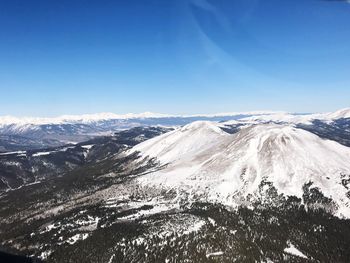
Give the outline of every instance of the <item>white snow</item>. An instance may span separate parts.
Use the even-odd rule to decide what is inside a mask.
[[[80,240],[84,240],[90,235],[86,233],[83,233],[85,234],[80,233],[78,234],[77,234],[73,236],[66,240],[66,242],[70,244],[71,245],[75,243]]]
[[[54,153],[67,151],[68,149],[72,149],[75,147],[73,146],[68,146],[70,147],[65,147],[58,150],[50,151],[46,151],[34,153],[32,156],[35,157],[50,155],[50,154]]]
[[[25,185],[25,186],[29,186],[41,183],[41,181],[34,181],[34,182],[26,184]]]
[[[166,211],[170,210],[172,208],[167,204],[159,204],[150,209],[146,210],[141,210],[134,214],[133,214],[119,218],[119,220],[134,220],[139,219],[139,218],[144,216],[148,216]]]
[[[46,225],[44,229],[45,230],[40,231],[40,234],[47,233],[45,232],[50,232],[51,230],[56,229],[60,227],[61,227],[61,223],[59,221],[58,223],[54,223]]]
[[[82,145],[81,147],[88,150],[92,148],[94,145],[94,144],[90,145]]]
[[[211,225],[216,226],[216,221],[213,219],[209,217],[208,218],[208,219]]]
[[[115,256],[115,254],[112,254],[112,255],[109,260],[108,263],[112,263]]]
[[[87,219],[79,219],[75,221],[75,225],[76,224],[83,227],[84,231],[85,230],[91,231],[96,229],[98,225],[98,223],[100,219],[99,217],[94,217],[89,215],[88,214]]]
[[[21,165],[21,163],[16,161],[7,161],[3,163],[7,164],[5,165],[12,166],[16,166],[20,167]]]
[[[218,252],[207,253],[206,256],[208,258],[212,257],[221,256],[225,253],[221,251],[216,251]]]
[[[20,155],[21,153],[21,155],[26,153],[26,151],[17,151],[13,152],[8,152],[0,153],[0,156],[7,155],[11,155],[16,154]]]
[[[286,253],[287,253],[303,258],[307,259],[307,256],[306,256],[292,244],[290,243],[289,242],[289,247],[285,248],[284,251]]]
[[[185,234],[189,234],[193,232],[197,232],[205,225],[205,221],[203,220],[197,222],[191,226],[188,227],[186,231],[182,232]]]
[[[272,182],[277,189],[279,193],[301,197],[303,193],[302,188],[304,184],[312,181],[315,187],[319,187],[324,195],[333,199],[339,207],[338,216],[350,217],[350,210],[345,188],[341,184],[341,174],[350,174],[350,149],[334,141],[324,140],[309,132],[286,125],[269,124],[253,126],[241,129],[238,133],[232,135],[224,132],[214,122],[195,122],[137,145],[129,151],[130,154],[138,150],[143,158],[147,156],[157,158],[161,165],[167,165],[163,169],[140,176],[136,180],[141,184],[160,188],[175,189],[179,193],[186,192],[189,200],[200,197],[208,201],[219,201],[227,205],[237,205],[241,197],[256,193],[261,182],[265,180]]]
[[[52,253],[54,251],[50,250],[46,250],[48,251],[44,251],[40,254],[39,258],[43,260],[47,259]]]
[[[48,155],[54,152],[57,152],[55,151],[47,151],[45,152],[39,152],[32,155],[34,157],[43,156]]]

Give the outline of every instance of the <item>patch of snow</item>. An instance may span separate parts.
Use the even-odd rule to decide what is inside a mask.
[[[85,149],[89,150],[95,145],[93,144],[91,145],[82,145],[81,147]]]
[[[209,217],[208,218],[208,219],[211,225],[216,226],[216,224],[215,220]]]
[[[41,231],[40,234],[47,233],[45,232],[50,232],[51,230],[59,228],[61,225],[61,224],[59,221],[58,223],[54,223],[46,225],[44,229],[44,230]]]
[[[70,244],[71,245],[75,243],[80,240],[86,240],[84,239],[88,238],[89,234],[85,233],[81,233],[77,234],[73,236],[66,240],[66,242]]]
[[[17,166],[17,167],[21,166],[21,163],[14,161],[7,161],[3,163],[7,164],[5,165],[13,166]]]
[[[293,245],[294,244],[289,243],[289,247],[285,248],[284,251],[286,253],[290,254],[303,258],[308,259],[306,255],[305,255]]]
[[[201,220],[197,222],[190,226],[189,226],[187,230],[182,233],[184,234],[189,234],[193,232],[197,232],[206,224],[204,220]]]
[[[25,186],[29,186],[41,183],[41,181],[37,181],[27,184],[23,185]]]
[[[225,253],[221,251],[219,251],[217,252],[207,253],[206,256],[207,258],[221,256]]]
[[[98,223],[100,219],[99,217],[93,217],[89,215],[88,214],[87,219],[79,219],[75,221],[75,224],[79,225],[84,227],[84,230],[91,231],[96,229],[98,225]],[[81,215],[81,210],[80,213]]]
[[[0,156],[7,155],[12,155],[16,154],[20,155],[21,153],[21,155],[26,153],[26,151],[16,151],[12,152],[8,152],[0,153]]]
[[[113,254],[110,258],[108,262],[108,263],[112,263],[115,256],[115,254]]]
[[[54,251],[50,250],[48,250],[43,252],[42,252],[39,257],[40,259],[44,260],[48,258],[52,253]]]
[[[45,152],[39,152],[32,155],[34,157],[43,156],[48,155],[56,151],[47,151]]]
[[[146,210],[141,210],[134,214],[133,214],[119,218],[119,220],[135,220],[141,218],[139,217],[149,216],[155,214],[156,214],[167,211],[171,209],[168,204],[159,204],[150,209]]]

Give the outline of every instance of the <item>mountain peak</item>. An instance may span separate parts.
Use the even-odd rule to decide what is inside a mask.
[[[191,131],[208,130],[213,131],[219,133],[223,133],[223,132],[216,124],[216,123],[209,121],[196,121],[182,127],[181,130],[182,132],[187,131]]]
[[[334,141],[325,140],[309,132],[288,125],[268,124],[253,125],[242,129],[234,134],[228,134],[224,132],[217,132],[215,123],[197,122],[184,129],[178,129],[142,143],[135,147],[130,151],[139,151],[142,156],[155,158],[166,167],[156,172],[143,176],[138,179],[141,184],[150,184],[156,187],[163,187],[202,196],[208,201],[218,201],[228,205],[238,205],[237,200],[258,192],[259,185],[265,181],[271,182],[278,192],[288,196],[290,195],[302,197],[304,185],[311,182],[323,192],[325,196],[333,198],[339,207],[339,214],[350,217],[350,210],[344,202],[347,191],[341,184],[341,176],[345,174],[350,175],[350,149]]]
[[[196,121],[175,130],[149,140],[134,147],[132,151],[142,152],[140,153],[145,156],[156,157],[163,163],[172,163],[176,160],[186,160],[186,162],[190,162],[191,158],[196,158],[204,152],[213,147],[215,148],[220,141],[230,136],[218,127],[215,122],[201,121]]]

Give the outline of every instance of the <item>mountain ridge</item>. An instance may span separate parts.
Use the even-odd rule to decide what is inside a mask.
[[[251,111],[249,112],[229,112],[225,113],[205,114],[181,115],[166,114],[149,112],[120,114],[110,113],[83,114],[81,115],[64,115],[56,117],[16,117],[8,115],[4,116],[0,116],[0,125],[8,125],[15,124],[22,125],[31,124],[35,125],[56,124],[83,123],[88,123],[109,120],[119,120],[140,119],[144,119],[153,118],[157,119],[162,118],[181,118],[204,117],[212,117],[229,116],[252,115],[257,115],[278,113],[274,111]]]

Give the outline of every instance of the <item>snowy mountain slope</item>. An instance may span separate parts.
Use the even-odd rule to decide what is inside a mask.
[[[219,130],[215,123],[205,122],[197,122],[174,131],[149,140],[134,147],[129,153],[139,151],[143,157],[147,156],[157,159],[161,165],[168,165],[159,171],[139,177],[138,182],[142,185],[149,185],[171,189],[175,189],[179,192],[185,192],[194,198],[202,197],[207,201],[217,201],[230,205],[237,205],[250,194],[257,194],[260,185],[264,182],[271,182],[278,192],[288,196],[303,197],[303,185],[311,182],[327,197],[332,199],[338,206],[338,215],[350,217],[350,210],[347,187],[341,183],[345,177],[350,175],[350,149],[333,141],[322,139],[309,132],[289,126],[272,124],[264,125],[256,125],[242,129],[237,133],[231,135]]]

